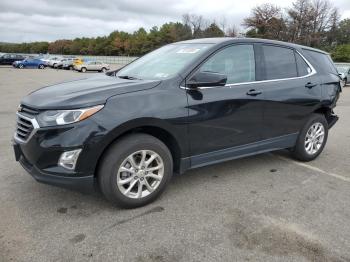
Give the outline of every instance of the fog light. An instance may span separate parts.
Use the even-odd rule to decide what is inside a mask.
[[[59,160],[58,164],[63,167],[70,170],[74,170],[80,153],[81,151],[81,149],[76,149],[78,150],[67,151],[62,153]]]

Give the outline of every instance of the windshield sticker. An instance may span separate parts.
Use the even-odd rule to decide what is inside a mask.
[[[193,54],[198,52],[199,51],[201,50],[198,48],[182,48],[184,49],[179,49],[181,50],[177,51],[177,53],[182,54]]]
[[[165,73],[159,73],[155,74],[155,77],[161,78],[165,78],[169,76],[169,74]]]

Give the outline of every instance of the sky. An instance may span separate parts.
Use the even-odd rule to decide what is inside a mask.
[[[161,26],[163,23],[181,21],[183,14],[187,13],[201,15],[207,19],[214,20],[218,23],[225,19],[228,27],[234,25],[239,29],[244,18],[249,16],[251,9],[256,6],[268,2],[284,8],[289,7],[293,1],[279,0],[167,0],[53,0],[23,0],[19,1],[9,0],[0,0],[0,42],[14,42],[51,41],[59,39],[73,39],[77,37],[88,37],[105,36],[116,30],[132,32],[143,26],[147,30],[154,26]],[[342,18],[350,18],[350,0],[330,0],[333,5],[339,8]]]

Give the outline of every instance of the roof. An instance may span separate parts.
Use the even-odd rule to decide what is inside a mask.
[[[226,44],[233,43],[241,42],[254,43],[266,43],[279,45],[288,46],[294,48],[305,49],[323,53],[328,55],[328,53],[321,50],[306,46],[296,44],[292,43],[274,40],[257,38],[248,38],[222,37],[219,37],[215,38],[204,38],[194,39],[182,41],[176,43],[200,44],[198,43],[209,44],[219,44],[228,43]]]

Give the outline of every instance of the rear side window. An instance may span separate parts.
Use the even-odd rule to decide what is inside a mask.
[[[253,45],[234,45],[221,50],[208,59],[201,67],[200,70],[202,72],[206,71],[215,72],[227,75],[227,84],[241,83],[246,82],[255,81],[255,65],[254,50]]]
[[[304,52],[306,57],[311,60],[312,65],[317,69],[322,71],[325,73],[329,73],[338,74],[335,65],[334,65],[332,60],[328,54],[326,54],[318,52],[305,49],[303,50]]]
[[[310,72],[311,74],[311,69],[302,57],[296,52],[295,51],[295,56],[297,64],[298,76],[304,76],[309,74]]]
[[[281,47],[266,45],[262,47],[265,60],[265,68],[266,80],[281,79],[288,78],[297,77],[297,68],[294,53],[292,49]]]

